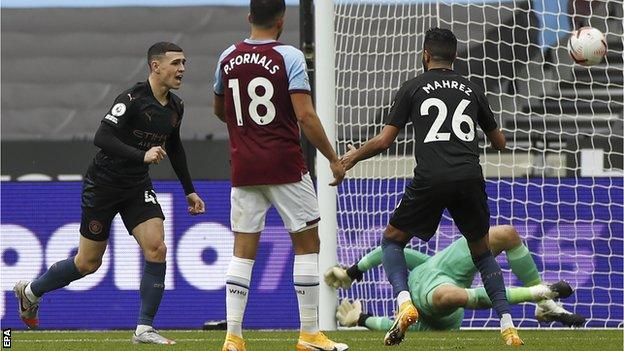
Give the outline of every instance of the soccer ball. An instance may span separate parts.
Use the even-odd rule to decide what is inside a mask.
[[[589,27],[583,27],[574,31],[573,31],[567,45],[568,51],[572,59],[578,64],[585,66],[592,66],[601,62],[607,51],[607,46],[605,38],[602,32],[595,28]]]

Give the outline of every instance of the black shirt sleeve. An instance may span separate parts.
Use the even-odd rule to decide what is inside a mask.
[[[413,91],[411,87],[413,85],[405,82],[399,90],[395,96],[389,113],[386,119],[386,125],[392,125],[400,129],[401,129],[410,121],[412,105],[412,99]]]
[[[130,94],[126,93],[121,93],[115,100],[109,111],[107,113],[101,121],[110,125],[117,129],[120,129],[124,127],[131,115],[135,113],[135,107],[136,103],[131,100],[135,100]]]
[[[491,132],[497,128],[497,123],[495,119],[487,98],[484,93],[481,89],[476,89],[475,92],[479,106],[478,115],[478,123],[484,133]]]
[[[106,154],[136,161],[142,163],[144,162],[145,151],[136,148],[126,144],[115,135],[115,127],[103,120],[95,135],[94,144],[105,152]]]
[[[173,168],[184,189],[185,195],[189,195],[195,191],[188,168],[185,152],[180,137],[179,125],[175,129],[166,145],[166,150]]]

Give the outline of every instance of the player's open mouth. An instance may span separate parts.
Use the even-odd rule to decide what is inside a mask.
[[[176,81],[180,82],[182,81],[183,75],[176,75],[175,78]]]

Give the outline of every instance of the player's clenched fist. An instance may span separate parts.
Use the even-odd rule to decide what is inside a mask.
[[[161,161],[163,160],[166,155],[166,153],[164,149],[160,146],[156,146],[151,148],[145,153],[144,159],[144,163],[151,164],[157,164]]]
[[[199,195],[195,193],[191,193],[186,196],[187,201],[188,205],[189,205],[188,210],[191,215],[195,215],[202,214],[205,212],[205,205],[203,201],[199,196]]]

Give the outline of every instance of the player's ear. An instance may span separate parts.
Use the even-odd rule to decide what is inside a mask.
[[[431,60],[431,55],[425,48],[423,51],[423,62],[426,62],[428,64]]]
[[[159,61],[157,60],[151,60],[149,63],[150,68],[150,72],[159,73],[159,67],[160,69]]]
[[[248,14],[247,18],[249,23],[252,24],[253,24],[252,22],[252,18],[251,13],[248,13]]]

